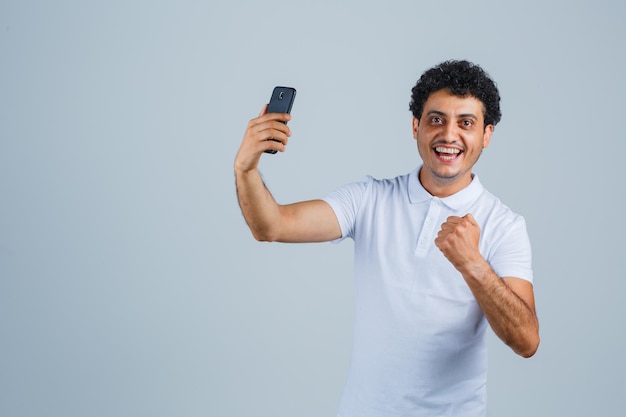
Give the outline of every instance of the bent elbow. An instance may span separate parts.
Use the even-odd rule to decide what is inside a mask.
[[[273,241],[268,235],[260,233],[254,232],[252,232],[252,234],[255,240],[259,242],[271,242]]]
[[[540,339],[538,335],[527,341],[524,346],[514,350],[516,353],[524,358],[529,358],[535,355],[538,349],[540,343]]]
[[[252,229],[251,227],[252,236],[253,234],[254,239],[260,242],[272,242],[276,241],[277,238],[275,234],[271,233],[272,232],[268,229],[262,229],[264,230],[256,229]]]

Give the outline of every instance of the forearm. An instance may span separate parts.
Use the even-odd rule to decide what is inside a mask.
[[[495,334],[518,354],[524,357],[530,357],[536,352],[539,342],[539,335],[538,322],[535,311],[534,306],[529,305],[519,296],[515,293],[505,280],[498,277],[486,261],[462,273],[492,328]]]
[[[264,184],[258,169],[259,160],[264,151],[271,150],[283,152],[291,132],[285,123],[291,118],[287,113],[266,113],[267,105],[258,117],[250,121],[235,160],[234,168],[238,201],[244,217],[254,237],[261,241],[300,242],[319,242],[332,240],[341,237],[341,230],[333,209],[323,200],[312,200],[283,205],[278,204]]]
[[[249,171],[244,171],[235,169],[235,175],[237,196],[242,213],[255,239],[262,241],[269,241],[273,240],[273,227],[277,224],[279,217],[279,206],[265,185],[258,170],[254,169]]]

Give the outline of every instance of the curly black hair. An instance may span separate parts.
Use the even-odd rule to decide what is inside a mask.
[[[454,95],[463,96],[473,96],[482,102],[484,106],[484,125],[495,125],[501,120],[500,97],[496,84],[480,66],[464,60],[448,60],[424,72],[412,89],[411,100],[409,109],[418,120],[421,118],[424,105],[431,93],[444,89],[449,89]]]

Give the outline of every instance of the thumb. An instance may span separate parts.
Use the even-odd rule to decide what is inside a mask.
[[[266,114],[267,110],[269,106],[269,104],[265,104],[262,109],[263,110],[259,113],[259,117],[265,114]]]

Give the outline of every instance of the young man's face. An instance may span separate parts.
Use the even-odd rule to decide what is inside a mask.
[[[472,96],[461,97],[454,95],[448,90],[444,89],[431,94],[424,105],[421,119],[413,118],[413,135],[417,142],[418,150],[423,162],[423,167],[420,173],[420,180],[422,184],[431,194],[442,197],[452,194],[467,186],[471,181],[471,169],[478,159],[483,149],[488,146],[493,130],[493,125],[484,126],[484,107],[481,101]]]

